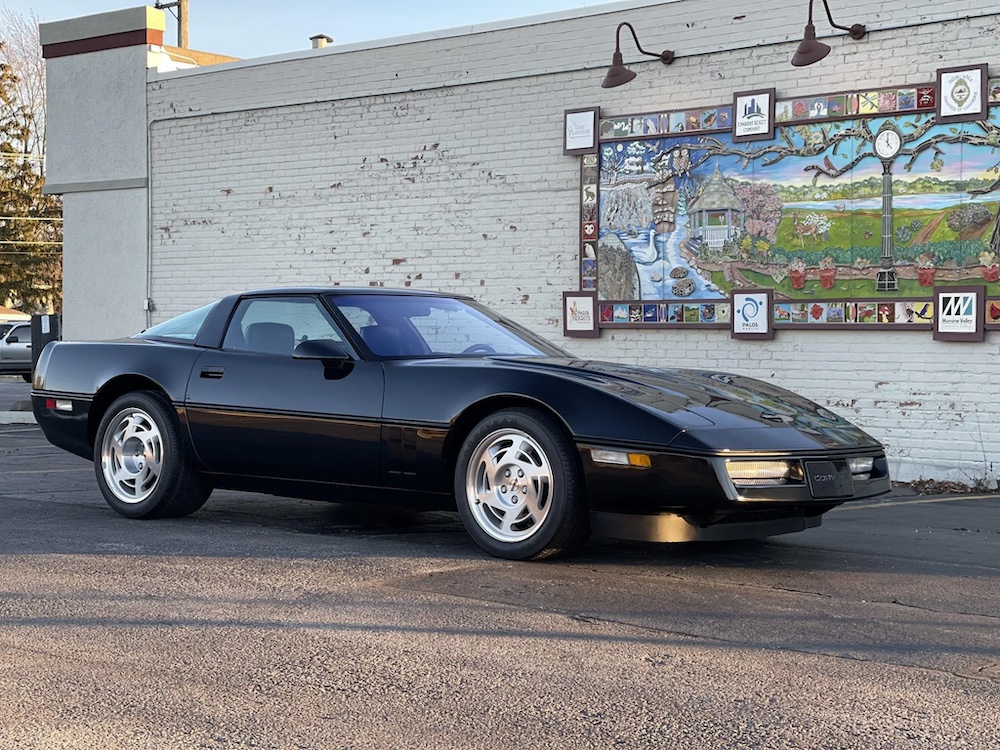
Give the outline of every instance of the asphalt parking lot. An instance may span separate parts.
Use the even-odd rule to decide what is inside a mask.
[[[516,563],[487,558],[468,540],[455,514],[357,508],[220,491],[190,519],[132,522],[114,514],[100,498],[89,462],[55,449],[30,425],[0,425],[0,692],[0,748],[681,748],[995,748],[1000,731],[1000,557],[1000,497],[971,495],[934,497],[896,492],[888,501],[860,503],[832,511],[819,529],[769,540],[720,545],[662,546],[595,539],[575,557],[540,563]]]

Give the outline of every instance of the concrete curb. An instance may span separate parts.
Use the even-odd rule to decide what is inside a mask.
[[[0,411],[0,425],[19,424],[37,424],[34,415],[31,411]]]

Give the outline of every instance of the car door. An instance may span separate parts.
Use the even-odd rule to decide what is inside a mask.
[[[371,486],[377,485],[379,475],[380,427],[384,380],[381,364],[358,359],[319,299],[309,295],[244,298],[237,306],[220,349],[208,350],[198,358],[190,377],[185,401],[191,437],[199,458],[212,471],[218,473]],[[296,346],[307,339],[337,341],[353,358],[339,367],[330,367],[316,359],[297,359],[292,356]]]
[[[19,324],[13,326],[0,340],[0,369],[7,370],[26,371],[30,370],[31,360],[31,337],[29,324]]]

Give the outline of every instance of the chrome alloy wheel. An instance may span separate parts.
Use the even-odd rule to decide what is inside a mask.
[[[163,470],[164,444],[159,427],[149,414],[139,408],[131,407],[122,411],[112,420],[104,434],[101,453],[102,468],[105,482],[116,498],[124,503],[133,504],[141,502],[150,496],[157,487]]]
[[[490,433],[475,447],[466,472],[466,497],[476,524],[491,537],[505,543],[517,543],[529,538],[542,527],[551,508],[554,489],[553,473],[548,458],[538,443],[526,433],[511,427]]]

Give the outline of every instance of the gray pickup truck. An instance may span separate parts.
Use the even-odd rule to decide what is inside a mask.
[[[31,378],[31,327],[29,322],[0,322],[0,374],[6,374],[21,375],[24,380],[30,382]]]

